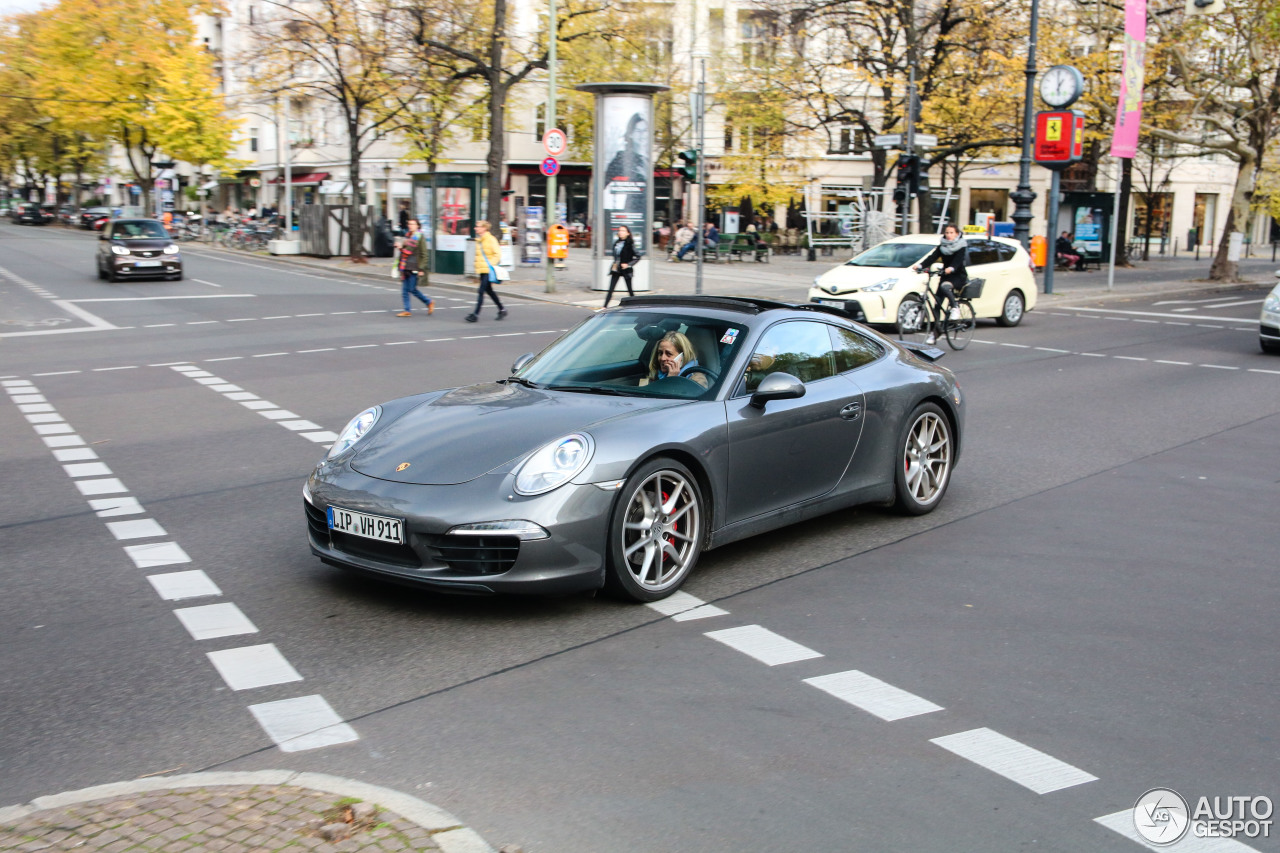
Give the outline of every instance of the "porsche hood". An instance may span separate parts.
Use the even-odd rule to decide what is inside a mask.
[[[467,482],[495,469],[511,466],[549,441],[567,434],[590,429],[601,422],[683,403],[679,400],[603,396],[532,389],[517,384],[489,383],[459,388],[412,408],[359,443],[351,465],[357,472],[380,479],[417,485],[453,485]]]

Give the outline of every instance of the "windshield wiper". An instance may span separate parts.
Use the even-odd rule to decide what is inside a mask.
[[[547,390],[600,394],[614,396],[627,396],[623,391],[613,388],[599,386],[579,385],[552,385],[547,387]]]
[[[529,379],[513,375],[502,381],[506,383],[516,383],[532,389],[539,389],[542,387],[540,384]]]

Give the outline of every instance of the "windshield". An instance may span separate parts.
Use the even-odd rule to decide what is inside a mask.
[[[168,234],[161,223],[153,221],[119,221],[114,224],[112,238],[126,240],[151,239],[168,239]]]
[[[631,311],[595,315],[551,345],[515,375],[519,380],[552,390],[665,398],[710,399],[715,395],[741,341],[745,339],[749,330],[743,324],[711,318]]]
[[[905,268],[912,266],[925,256],[934,246],[934,244],[911,243],[883,243],[856,256],[846,264],[860,267]]]

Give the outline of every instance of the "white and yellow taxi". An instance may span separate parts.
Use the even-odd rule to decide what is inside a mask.
[[[928,277],[911,269],[939,243],[939,236],[918,234],[892,238],[817,276],[809,292],[809,301],[842,307],[860,321],[870,325],[898,325],[901,308],[909,300],[920,300]],[[995,318],[1000,325],[1015,327],[1036,304],[1036,288],[1030,256],[1016,241],[1008,238],[968,237],[968,277],[985,279],[981,295],[972,299],[977,318]]]
[[[1264,301],[1260,317],[1260,346],[1264,352],[1272,354],[1280,354],[1280,282],[1271,291]],[[1276,271],[1276,276],[1280,278],[1280,271]]]

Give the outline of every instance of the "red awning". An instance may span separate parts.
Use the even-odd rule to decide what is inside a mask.
[[[305,184],[310,185],[319,184],[329,178],[330,173],[324,172],[292,172],[290,184],[295,185]],[[269,182],[273,184],[281,184],[285,182],[283,176],[277,176]]]

